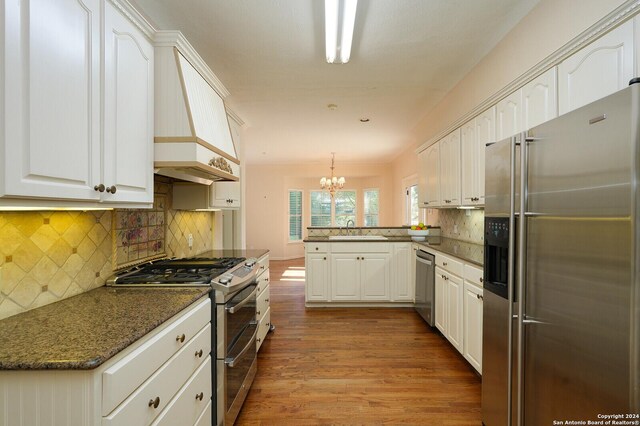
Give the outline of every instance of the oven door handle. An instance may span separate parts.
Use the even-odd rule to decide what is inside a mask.
[[[235,306],[225,307],[225,309],[228,313],[233,314],[240,308],[250,301],[253,298],[255,301],[255,296],[258,289],[257,285],[249,296],[244,299],[240,302],[234,305]]]
[[[243,357],[243,356],[250,348],[254,347],[253,345],[257,336],[259,329],[257,322],[254,321],[249,324],[257,326],[253,334],[253,335],[247,344],[235,357],[231,358],[226,358],[224,362],[227,366],[232,368],[236,366],[236,361]]]

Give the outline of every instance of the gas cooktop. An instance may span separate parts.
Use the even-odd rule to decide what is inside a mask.
[[[215,278],[225,273],[246,260],[245,258],[208,258],[192,257],[194,258],[166,259],[142,264],[116,274],[107,281],[107,286],[209,286]]]

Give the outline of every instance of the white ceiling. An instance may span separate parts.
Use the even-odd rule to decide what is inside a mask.
[[[410,144],[415,143],[411,131],[420,119],[525,15],[539,0],[359,0],[351,59],[346,65],[326,64],[324,48],[324,1],[318,0],[133,0],[133,4],[159,29],[181,30],[231,93],[225,103],[245,121],[244,139],[246,163],[271,163],[330,162],[330,152],[336,152],[336,162],[385,162],[391,160]],[[337,110],[328,110],[327,104],[338,104]],[[365,125],[358,120],[363,116],[371,120]]]

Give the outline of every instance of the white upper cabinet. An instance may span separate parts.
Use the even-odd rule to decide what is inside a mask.
[[[0,90],[4,101],[1,120],[4,124],[0,139],[2,170],[0,177],[0,205],[84,206],[117,205],[124,202],[147,207],[153,200],[153,50],[150,43],[138,29],[115,10],[110,3],[97,0],[34,0],[30,1],[8,0],[2,3],[2,45]]]
[[[461,189],[462,205],[474,204],[477,195],[478,165],[477,166],[478,157],[475,118],[463,125],[460,130],[461,134]]]
[[[98,200],[101,195],[92,188],[100,180],[100,28],[100,0],[33,0],[28,3],[20,0],[5,0],[2,6],[2,33],[4,55],[0,57],[3,80],[0,85],[4,104],[0,142],[3,153],[2,175],[0,179],[0,196],[19,197],[83,200]]]
[[[557,87],[557,76],[556,67],[553,67],[527,84],[521,89],[522,93],[522,129],[527,130],[554,118],[558,116]]]
[[[460,205],[461,190],[460,157],[460,129],[456,129],[439,142],[440,148],[440,186],[441,194],[440,196],[443,207],[452,207]]]
[[[611,94],[626,87],[633,76],[634,69],[633,26],[633,20],[629,20],[595,41],[565,60],[559,65],[558,72],[559,114],[563,114]]]
[[[522,120],[522,89],[518,90],[502,100],[497,104],[496,111],[497,124],[496,129],[496,140],[501,140],[505,138],[510,137],[524,130]]]
[[[428,208],[441,206],[440,177],[440,143],[438,142],[429,147],[424,151],[420,153],[420,164],[421,168],[420,173],[419,190],[423,195],[423,203],[419,206]]]
[[[137,27],[118,12],[110,2],[105,2],[105,56],[104,60],[105,72],[105,82],[104,101],[105,108],[104,149],[104,165],[102,182],[108,187],[116,186],[117,191],[109,197],[112,201],[153,203],[153,149],[154,127],[153,105],[154,99],[154,62],[153,47]]]

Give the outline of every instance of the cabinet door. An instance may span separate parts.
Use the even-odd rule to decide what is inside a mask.
[[[415,284],[415,260],[411,261],[411,256],[415,257],[414,253],[411,249],[411,243],[395,243],[393,247],[392,276],[391,285],[392,289],[391,294],[392,300],[397,301],[413,301],[413,297]]]
[[[496,114],[496,107],[491,107],[476,118],[477,158],[476,156],[477,166],[477,198],[476,204],[480,204],[484,205],[485,189],[485,154],[486,144],[492,142],[496,142],[496,132],[495,128]]]
[[[305,267],[306,271],[306,301],[329,301],[328,287],[329,281],[329,262],[327,259],[328,254],[307,254]]]
[[[362,300],[390,301],[389,285],[390,279],[390,254],[368,253],[360,257],[360,283],[362,296]]]
[[[118,189],[115,194],[103,192],[103,201],[136,202],[153,203],[153,186],[154,96],[154,65],[153,46],[136,26],[119,13],[110,2],[105,2],[105,40],[104,73],[105,81],[104,102],[105,108],[103,168],[102,183],[109,188],[114,186]]]
[[[360,300],[360,263],[359,256],[348,254],[335,254],[331,256],[331,288],[332,292],[331,297],[332,300],[350,300],[355,301]]]
[[[500,140],[515,135],[523,130],[522,121],[522,90],[520,89],[499,102],[496,107],[496,116],[497,120],[496,131],[496,140]]]
[[[477,170],[478,166],[477,161],[478,151],[478,147],[476,139],[476,129],[475,118],[465,124],[461,127],[461,191],[462,205],[474,204],[477,193],[478,184],[477,179],[478,172]]]
[[[440,171],[441,193],[442,206],[451,207],[460,205],[460,196],[461,190],[460,179],[460,130],[456,129],[440,142]]]
[[[463,284],[462,279],[454,275],[445,273],[446,291],[447,292],[446,301],[447,306],[445,323],[447,328],[447,338],[460,353],[463,353]]]
[[[213,203],[212,207],[231,207],[235,208],[240,207],[240,195],[241,191],[240,182],[214,182],[213,184],[214,192]]]
[[[446,321],[447,317],[446,311],[448,307],[447,304],[447,290],[444,272],[440,268],[436,268],[435,273],[435,326],[447,337]]]
[[[559,64],[558,72],[559,114],[563,114],[611,94],[626,87],[633,76],[633,21],[630,20],[592,43]]]
[[[475,369],[482,374],[482,334],[483,312],[483,289],[465,281],[464,284],[464,356]]]
[[[5,105],[0,144],[4,145],[2,186],[0,195],[98,201],[100,194],[93,188],[100,180],[100,51],[101,29],[99,0],[34,0],[27,2],[20,0],[7,0],[2,3],[3,12],[3,53],[2,64],[5,83],[1,89]]]
[[[430,146],[425,152],[426,183],[426,207],[437,207],[441,205],[440,182],[440,141],[435,144]]]
[[[530,82],[522,88],[522,94],[523,103],[522,112],[523,130],[527,130],[554,118],[558,116],[557,99],[557,77],[556,66],[546,72]]]
[[[418,203],[419,207],[428,207],[428,188],[429,178],[428,149],[421,151],[418,155]]]

